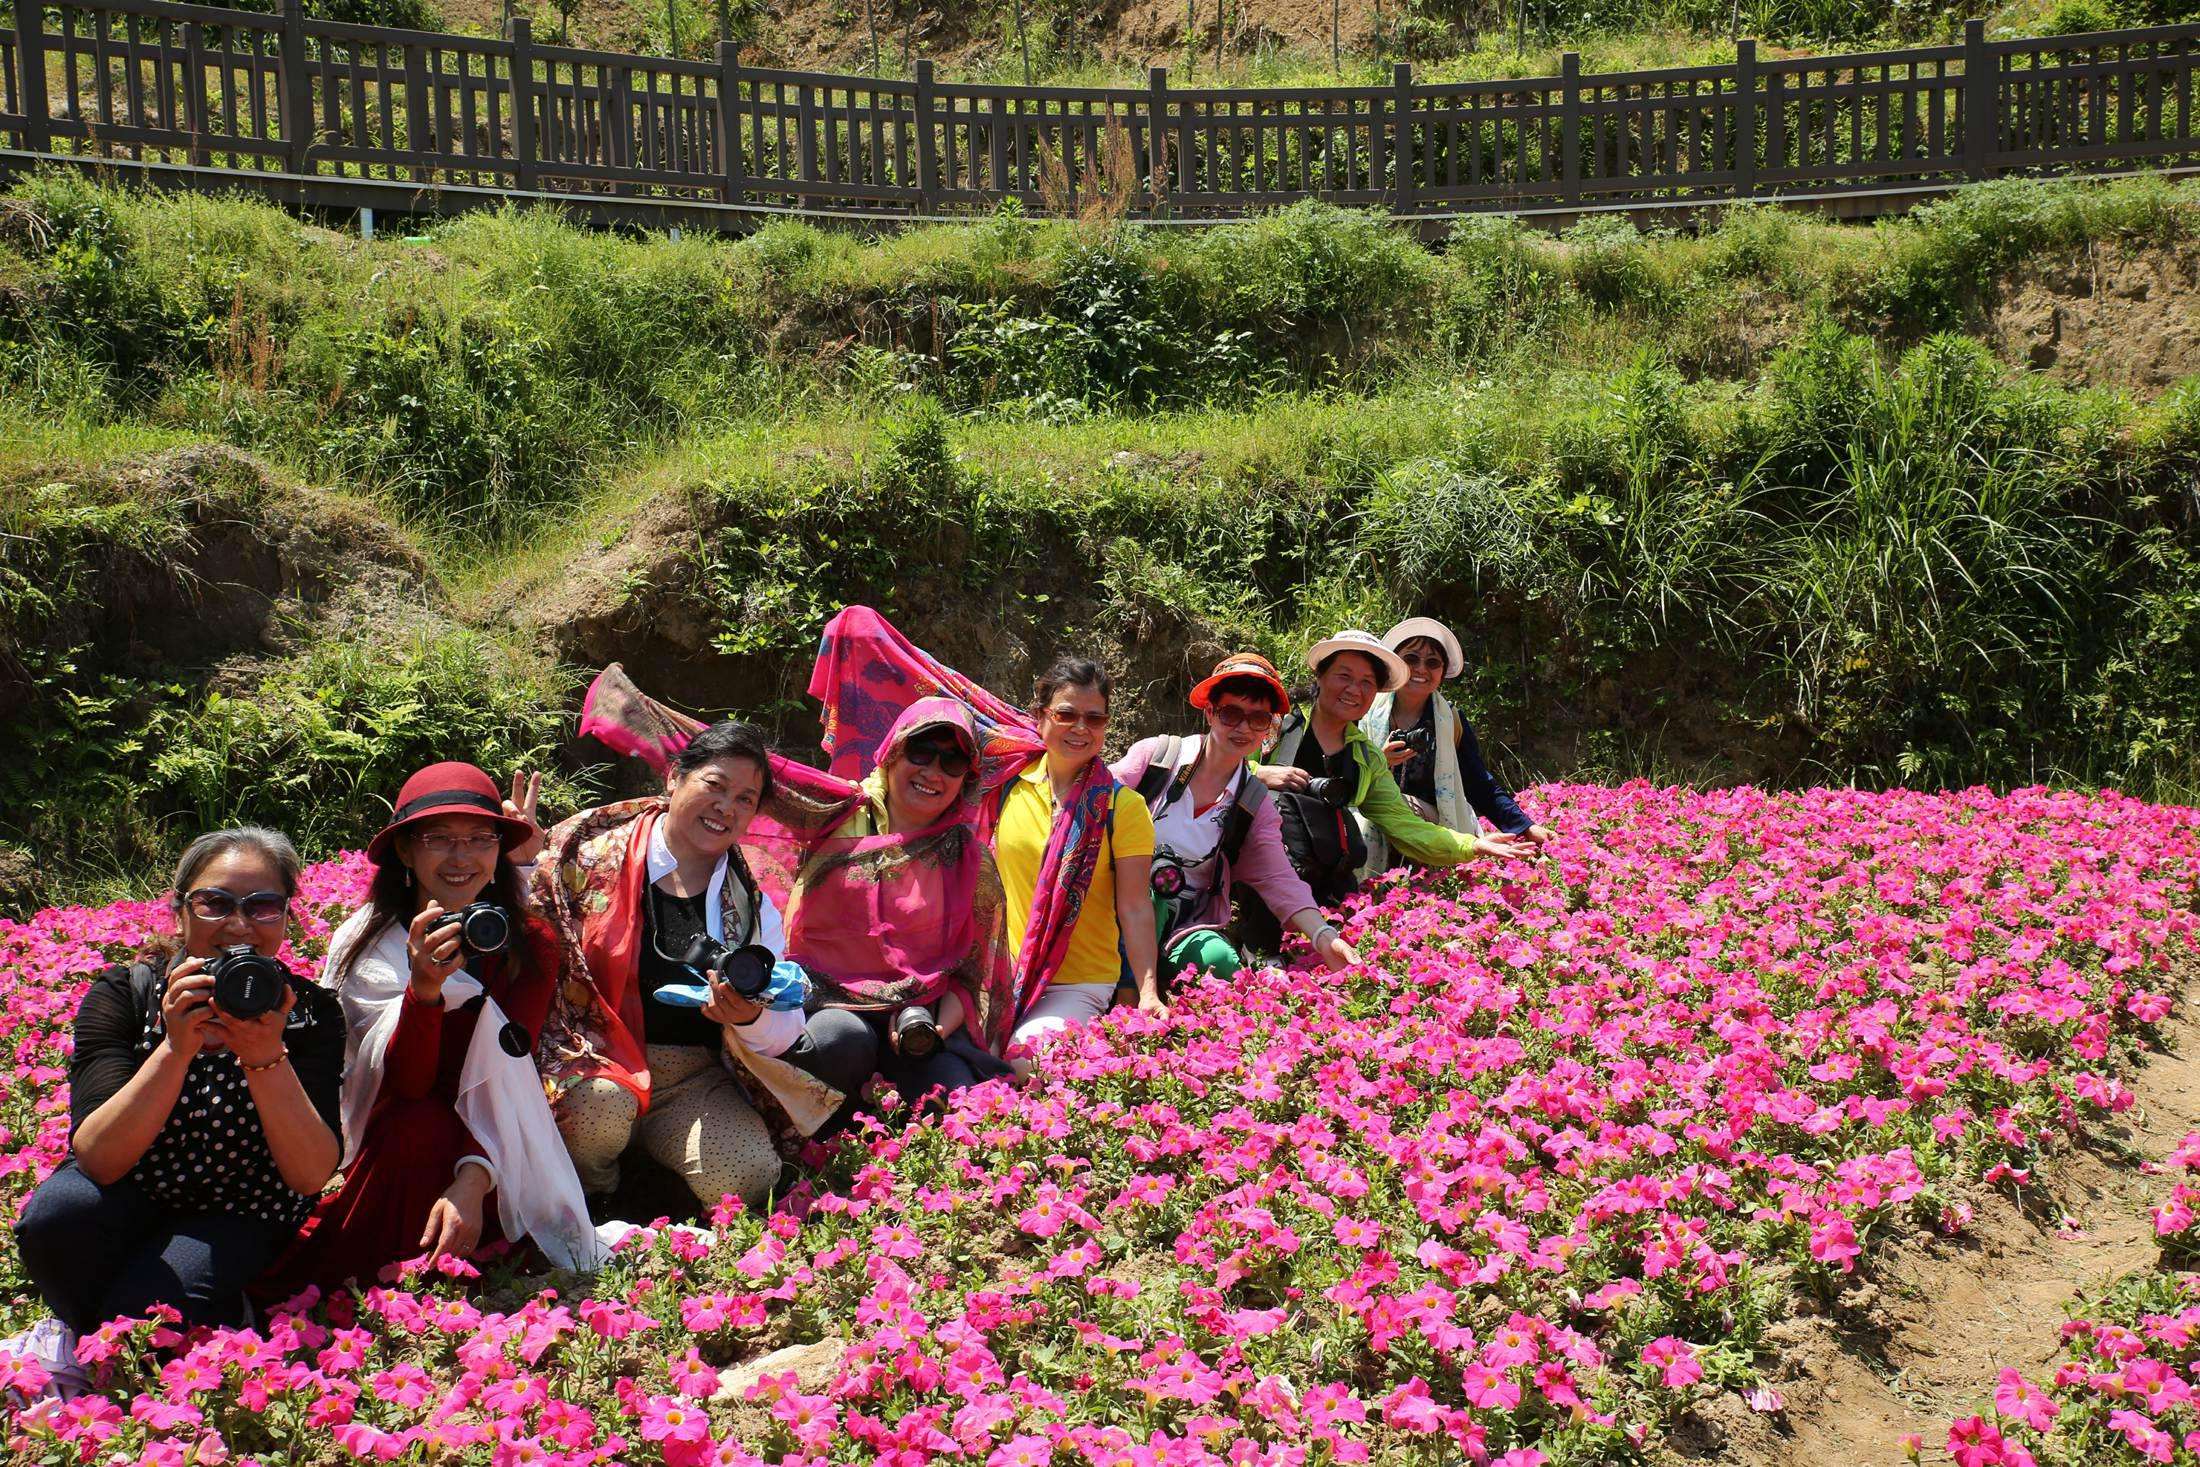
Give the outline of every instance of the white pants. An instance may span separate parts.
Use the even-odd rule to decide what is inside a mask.
[[[1116,988],[1114,983],[1051,985],[1041,993],[1012,1033],[1015,1041],[1031,1042],[1097,1018],[1110,1008]]]

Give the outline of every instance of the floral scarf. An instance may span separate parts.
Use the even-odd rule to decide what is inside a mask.
[[[584,1079],[607,1079],[630,1091],[646,1113],[651,1093],[639,971],[645,923],[649,836],[668,804],[662,796],[621,802],[582,812],[553,829],[536,868],[532,894],[536,911],[555,929],[561,948],[560,979],[537,1044],[537,1065],[553,1098]],[[736,1043],[722,1046],[729,1068],[786,1155],[819,1129],[842,1103],[842,1094],[782,1060],[757,1055]],[[736,875],[729,864],[728,888]]]
[[[882,765],[861,784],[773,756],[773,790],[742,841],[758,885],[787,911],[787,954],[809,971],[817,1004],[863,1011],[888,1011],[955,992],[964,1004],[974,1034],[997,1056],[1004,1047],[1019,1010],[1014,965],[1007,952],[1002,895],[990,850],[978,829],[980,782],[969,782],[964,799],[933,825],[920,831],[886,833],[883,768],[917,732],[946,723],[978,740],[977,721],[967,705],[945,697],[914,699],[885,727],[876,749]],[[598,677],[584,703],[582,731],[661,770],[702,725],[646,697],[615,664]]]

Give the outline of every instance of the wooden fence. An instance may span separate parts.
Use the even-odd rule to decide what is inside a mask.
[[[1993,41],[1975,20],[1959,44],[1823,57],[1765,58],[1745,39],[1732,64],[1586,75],[1568,53],[1556,78],[1424,84],[1402,63],[1388,85],[1257,89],[1175,88],[1157,67],[1143,89],[943,84],[924,61],[909,81],[748,67],[725,45],[714,62],[609,54],[540,43],[522,18],[496,40],[311,20],[298,0],[271,14],[153,0],[13,0],[12,26],[0,31],[0,173],[54,159],[209,187],[252,187],[299,203],[446,211],[513,196],[548,196],[601,213],[634,212],[732,225],[763,211],[878,218],[979,213],[1013,197],[1034,214],[1081,208],[1106,195],[1138,218],[1212,220],[1309,197],[1433,218],[1488,211],[1571,212],[1771,198],[1886,198],[2009,173],[2113,172],[2200,165],[2194,98],[2200,24]]]

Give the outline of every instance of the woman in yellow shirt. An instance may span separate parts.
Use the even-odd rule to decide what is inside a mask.
[[[1005,783],[994,827],[995,858],[1006,900],[1010,940],[1020,973],[1028,975],[1014,1040],[1027,1042],[1098,1016],[1108,1009],[1127,963],[1142,1011],[1166,1013],[1157,985],[1157,946],[1149,879],[1155,831],[1144,797],[1115,781],[1101,757],[1112,689],[1107,673],[1090,660],[1065,658],[1038,680],[1031,711],[1044,752]]]

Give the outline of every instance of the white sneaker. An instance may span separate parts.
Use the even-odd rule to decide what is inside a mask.
[[[51,1378],[42,1390],[30,1394],[16,1387],[5,1394],[23,1407],[50,1396],[67,1401],[90,1387],[89,1375],[76,1356],[77,1335],[57,1318],[47,1317],[22,1334],[0,1342],[0,1352],[42,1368]]]

